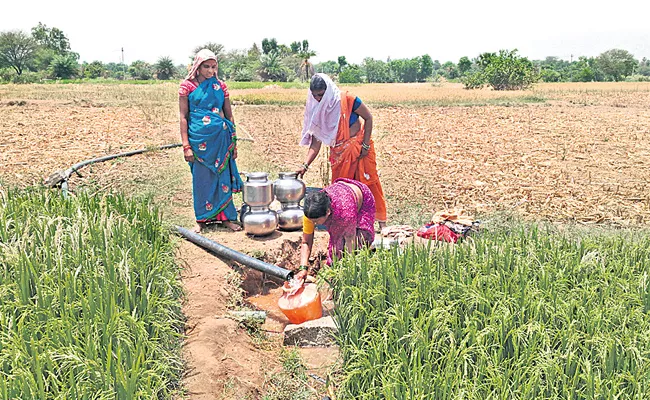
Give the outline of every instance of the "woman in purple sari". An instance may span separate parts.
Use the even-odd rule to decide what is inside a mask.
[[[312,193],[306,196],[304,201],[303,240],[301,247],[301,273],[297,274],[296,278],[300,279],[306,276],[312,247],[315,225],[325,225],[329,234],[329,239],[327,263],[331,265],[333,257],[341,258],[343,251],[351,252],[360,247],[374,242],[375,200],[371,191],[365,184],[351,179],[340,178],[335,180],[331,185],[318,192]]]
[[[238,231],[242,228],[234,222],[237,218],[237,213],[233,203],[233,193],[240,192],[243,184],[235,162],[237,156],[235,126],[227,88],[225,84],[217,79],[217,58],[209,49],[203,49],[197,53],[192,67],[186,79],[181,83],[179,91],[180,128],[185,160],[189,163],[193,179],[193,194],[194,210],[197,224],[193,230],[198,233],[207,223],[219,221],[231,230]]]

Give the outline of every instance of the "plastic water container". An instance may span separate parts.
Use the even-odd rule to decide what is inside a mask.
[[[320,296],[317,285],[313,283],[306,283],[294,294],[284,293],[278,301],[278,306],[292,324],[300,324],[307,321],[317,319],[322,317],[322,305]]]

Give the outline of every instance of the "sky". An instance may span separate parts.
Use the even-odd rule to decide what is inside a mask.
[[[463,56],[473,58],[484,52],[518,48],[519,54],[532,59],[542,59],[549,55],[569,60],[581,56],[595,56],[612,48],[620,48],[630,51],[637,59],[650,58],[650,1],[550,0],[541,1],[473,0],[437,2],[429,0],[370,1],[366,0],[313,2],[277,0],[257,1],[238,0],[229,2],[122,0],[95,2],[72,0],[33,0],[28,2],[5,1],[0,14],[0,31],[21,30],[28,32],[40,22],[61,29],[70,41],[72,50],[80,54],[81,61],[120,62],[123,48],[125,63],[142,60],[152,63],[162,56],[172,57],[175,64],[188,63],[193,48],[208,42],[221,43],[228,50],[250,48],[254,42],[261,46],[262,38],[276,38],[279,43],[285,44],[306,39],[317,54],[311,62],[334,60],[343,54],[348,62],[359,63],[366,57],[384,59],[411,58],[428,53],[434,60],[457,62]]]

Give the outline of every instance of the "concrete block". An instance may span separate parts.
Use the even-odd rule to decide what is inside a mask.
[[[336,326],[331,316],[327,316],[318,319],[305,322],[301,324],[290,324],[285,327],[284,332],[284,344],[302,347],[326,347],[336,345],[334,335],[337,330]]]

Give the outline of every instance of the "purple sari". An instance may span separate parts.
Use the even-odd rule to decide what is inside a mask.
[[[332,184],[324,189],[331,200],[331,215],[324,224],[330,236],[328,248],[327,264],[331,264],[334,256],[340,258],[345,247],[345,237],[356,237],[356,248],[374,242],[375,200],[367,185],[357,181],[344,178],[338,178]],[[346,183],[357,185],[361,191],[363,198],[361,207],[358,211],[355,193]]]

